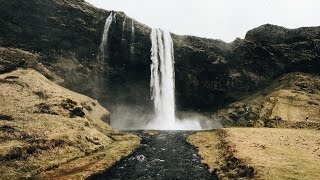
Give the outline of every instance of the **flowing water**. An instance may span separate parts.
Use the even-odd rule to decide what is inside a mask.
[[[105,179],[116,180],[126,180],[159,179],[163,180],[178,179],[184,180],[193,179],[197,179],[214,180],[218,178],[214,175],[209,173],[208,168],[201,163],[201,159],[197,154],[195,148],[186,142],[186,138],[193,132],[183,131],[163,131],[156,135],[149,135],[139,131],[133,132],[142,138],[141,145],[133,154],[125,158],[121,161],[102,174],[90,177],[91,180],[101,180]]]
[[[149,125],[150,128],[161,129],[169,129],[174,126],[175,122],[175,102],[174,93],[175,89],[174,82],[174,67],[173,44],[172,39],[169,32],[163,31],[159,29],[153,29],[151,33],[152,48],[151,51],[151,58],[152,62],[151,67],[151,80],[150,84],[151,90],[151,96],[154,103],[155,118]]]
[[[135,41],[135,26],[134,21],[132,18],[131,25],[131,45],[130,54],[132,59],[134,57],[135,49],[134,45]]]
[[[110,26],[112,22],[113,18],[114,17],[112,11],[106,20],[104,27],[104,29],[101,42],[99,47],[98,56],[97,55],[98,60],[100,63],[104,61],[104,60],[108,55],[106,49],[107,49],[108,35]]]
[[[113,20],[114,16],[115,17],[112,12],[111,12],[105,22],[104,28],[101,40],[101,44],[100,42],[97,58],[97,63],[95,67],[94,75],[92,83],[91,94],[92,97],[96,99],[99,99],[103,93],[102,88],[103,90],[104,79],[102,75],[101,76],[101,71],[105,65],[106,61],[105,60],[108,56],[107,49],[108,37],[109,29]]]
[[[116,15],[118,14],[114,13],[113,18],[114,22],[116,23]]]
[[[181,120],[176,119],[175,112],[175,83],[174,60],[174,56],[173,41],[169,32],[158,29],[153,29],[151,33],[151,40],[152,44],[151,53],[151,58],[152,62],[151,67],[151,79],[150,83],[151,93],[151,97],[153,101],[155,115],[152,121],[147,125],[146,129],[169,130],[197,130],[201,129],[199,122],[190,120],[186,121],[185,120],[179,121]]]
[[[122,25],[122,41],[123,41],[126,39],[124,38],[125,36],[124,32],[125,33],[126,19],[127,18],[124,18]]]
[[[134,21],[132,18],[131,27],[131,43],[134,43],[135,39],[135,26]]]

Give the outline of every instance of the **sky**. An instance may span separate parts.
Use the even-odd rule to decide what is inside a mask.
[[[320,26],[320,0],[85,0],[98,7],[108,10],[123,11],[130,17],[153,28],[160,28],[168,30],[173,33],[181,35],[192,35],[209,38],[220,39],[227,42],[231,42],[237,37],[244,38],[247,31],[251,29],[267,23],[283,26],[290,28],[294,28],[306,26]]]

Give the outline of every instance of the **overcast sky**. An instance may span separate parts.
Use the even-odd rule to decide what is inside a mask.
[[[184,34],[193,35],[210,38],[219,39],[229,42],[233,41],[237,37],[244,38],[246,32],[255,27],[268,23],[284,26],[290,28],[294,28],[304,26],[320,26],[320,0],[85,0],[98,7],[108,10],[124,11],[129,16],[151,27],[157,27],[169,30],[174,33],[184,35]]]

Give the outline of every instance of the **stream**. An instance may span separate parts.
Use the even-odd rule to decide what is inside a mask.
[[[205,165],[201,164],[200,159],[195,148],[186,142],[187,137],[193,133],[192,131],[161,131],[156,135],[152,135],[146,134],[141,131],[132,131],[130,132],[142,137],[141,145],[133,154],[125,158],[116,164],[104,173],[92,176],[88,180],[102,180],[106,179],[115,180],[121,179],[121,180],[160,179],[184,179],[182,180],[191,179],[218,179],[215,175],[209,173],[208,169]]]

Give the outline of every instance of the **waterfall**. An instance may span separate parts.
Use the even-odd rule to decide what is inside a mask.
[[[125,17],[124,20],[122,24],[122,41],[126,40],[124,38],[125,34],[123,33],[125,33],[126,19]]]
[[[151,121],[147,126],[147,129],[168,130],[201,130],[200,122],[194,119],[182,120],[177,119],[175,115],[175,83],[174,60],[174,54],[173,41],[169,32],[158,29],[153,29],[150,36],[152,45],[151,50],[151,58],[152,62],[150,67],[151,73],[150,87],[151,99],[153,100],[154,110],[154,117]]]
[[[113,16],[114,21],[116,24],[116,14],[117,16],[116,12]]]
[[[93,98],[98,99],[99,99],[102,93],[101,89],[102,90],[103,89],[104,79],[102,75],[101,74],[101,70],[103,70],[105,59],[108,55],[106,50],[107,48],[108,35],[109,29],[113,19],[113,13],[111,12],[107,19],[106,19],[100,45],[99,48],[97,58],[97,62],[95,66],[95,68],[93,80],[91,83],[93,83],[91,90],[92,96]]]
[[[173,44],[172,39],[169,32],[163,31],[159,29],[153,29],[151,33],[152,48],[151,51],[151,58],[152,62],[151,67],[151,79],[150,83],[151,91],[151,97],[154,103],[155,118],[149,125],[150,128],[161,129],[170,129],[174,127],[175,121],[175,105],[174,88],[175,90],[174,81],[174,65]]]
[[[113,14],[112,11],[108,17],[105,22],[104,29],[101,42],[100,44],[97,58],[100,63],[104,61],[104,60],[108,55],[106,51],[107,42],[108,40],[108,35],[109,29],[113,19]]]
[[[134,50],[135,35],[135,29],[134,24],[135,26],[134,21],[132,18],[131,25],[131,49],[130,50],[131,58],[135,57],[134,56],[135,48]]]
[[[131,43],[134,43],[135,39],[135,29],[134,25],[135,25],[133,20],[132,18],[131,29]]]

